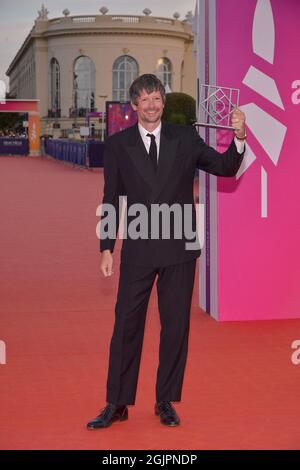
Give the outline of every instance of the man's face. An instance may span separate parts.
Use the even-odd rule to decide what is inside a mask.
[[[164,106],[163,100],[159,91],[154,91],[149,94],[145,91],[147,90],[142,90],[136,104],[132,104],[133,109],[137,112],[138,120],[141,125],[147,129],[149,127],[154,128],[159,125],[161,118],[163,112]]]

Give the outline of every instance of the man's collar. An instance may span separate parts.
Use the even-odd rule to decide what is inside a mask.
[[[162,125],[161,120],[159,124],[151,133],[152,134],[156,137],[160,134]],[[141,135],[145,136],[150,132],[143,127],[140,123],[138,123],[138,127]]]

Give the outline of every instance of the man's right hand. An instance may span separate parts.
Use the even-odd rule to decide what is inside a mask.
[[[111,250],[105,250],[101,253],[100,264],[100,269],[102,273],[105,277],[111,276],[113,273],[113,257],[111,252],[109,251]]]

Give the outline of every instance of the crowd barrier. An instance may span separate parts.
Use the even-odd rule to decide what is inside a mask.
[[[45,153],[59,160],[65,161],[82,166],[93,167],[103,167],[103,162],[104,142],[96,141],[76,142],[60,139],[59,140],[53,139],[45,139],[44,146]]]
[[[29,153],[29,145],[28,140],[27,138],[11,137],[0,137],[0,155],[28,155]]]
[[[89,167],[103,167],[103,156],[105,147],[105,143],[100,141],[89,141],[88,144],[88,151]]]

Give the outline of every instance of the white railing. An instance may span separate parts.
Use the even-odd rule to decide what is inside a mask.
[[[71,20],[72,24],[93,23],[98,23],[98,21],[106,21],[119,22],[131,24],[136,24],[141,22],[145,19],[150,20],[154,23],[162,24],[167,25],[174,25],[174,20],[166,18],[159,17],[130,15],[97,15],[93,16],[77,16],[62,18],[57,18],[49,20],[50,26],[61,24],[62,26]]]
[[[117,16],[112,16],[111,19],[113,21],[121,21],[127,23],[139,23],[140,20],[138,16],[126,16],[121,15]]]
[[[96,17],[95,16],[91,17],[83,16],[81,17],[73,17],[72,20],[75,23],[94,23],[96,21]]]

